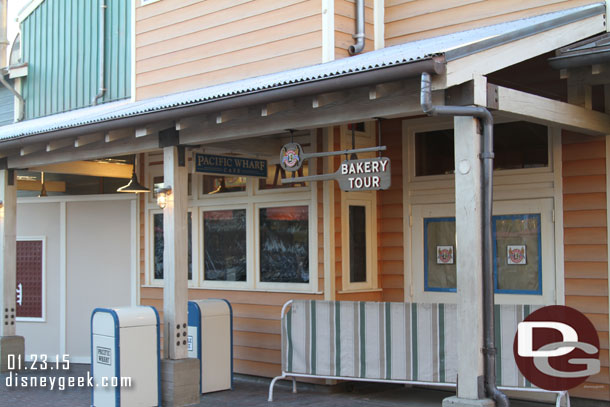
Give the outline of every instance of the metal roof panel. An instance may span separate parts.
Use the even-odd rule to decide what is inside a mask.
[[[395,65],[406,64],[438,55],[443,55],[454,59],[529,35],[605,12],[605,3],[594,4],[523,19],[397,45],[326,63],[289,70],[241,80],[134,102],[122,101],[95,106],[12,124],[0,128],[0,141],[18,138],[118,119],[208,102],[241,95],[349,75]]]

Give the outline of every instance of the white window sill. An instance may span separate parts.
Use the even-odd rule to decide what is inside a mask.
[[[350,290],[350,289],[338,291],[337,294],[347,294],[360,293],[377,292],[381,292],[384,290],[380,288],[368,288],[366,289],[356,289]]]

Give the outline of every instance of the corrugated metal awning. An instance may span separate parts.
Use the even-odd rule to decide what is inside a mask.
[[[0,147],[2,142],[52,132],[78,127],[85,127],[94,124],[143,115],[150,115],[153,121],[153,113],[183,108],[270,90],[296,86],[303,84],[362,73],[394,66],[409,64],[436,56],[443,56],[450,61],[510,42],[593,16],[605,14],[605,3],[599,3],[524,19],[398,45],[330,62],[237,81],[135,102],[125,101],[114,102],[21,122],[0,128]]]

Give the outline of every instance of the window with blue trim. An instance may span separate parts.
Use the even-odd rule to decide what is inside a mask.
[[[442,218],[428,218],[424,219],[424,271],[425,275],[424,282],[426,291],[456,292],[456,246],[455,239],[456,234],[455,217],[444,217]]]
[[[542,258],[541,235],[541,214],[519,214],[517,215],[495,215],[492,220],[493,234],[494,268],[494,280],[495,292],[499,294],[521,294],[542,295]],[[424,290],[435,292],[456,292],[457,262],[455,217],[450,217],[424,218]]]
[[[494,259],[494,281],[496,293],[515,294],[542,294],[541,220],[540,214],[527,214],[523,215],[507,215],[495,216],[492,223],[493,231]]]

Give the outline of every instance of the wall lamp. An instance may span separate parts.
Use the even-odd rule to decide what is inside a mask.
[[[165,187],[159,188],[155,190],[157,201],[158,206],[162,209],[166,208],[167,202],[167,197],[172,194],[172,190],[171,186],[169,186]]]

